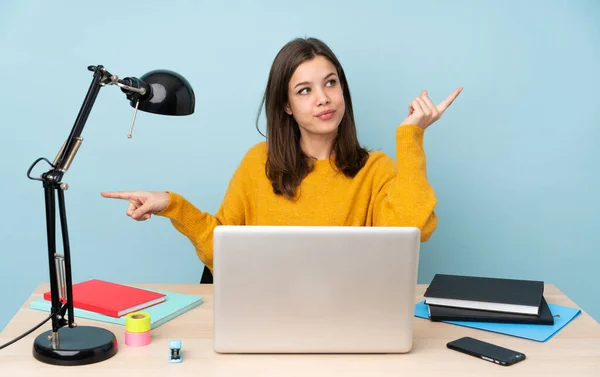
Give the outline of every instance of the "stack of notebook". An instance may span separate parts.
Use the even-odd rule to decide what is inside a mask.
[[[72,285],[74,317],[83,318],[126,326],[126,313],[142,310],[150,315],[152,330],[200,305],[203,303],[203,296],[198,296],[159,290],[146,289],[93,279]],[[51,292],[45,292],[42,298],[30,302],[30,308],[47,312],[51,312]]]
[[[544,285],[542,281],[508,279],[452,275],[436,274],[425,293],[425,303],[428,307],[429,317],[432,321],[463,321],[554,325],[554,318],[544,297]]]

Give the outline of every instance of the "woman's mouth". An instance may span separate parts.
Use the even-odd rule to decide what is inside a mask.
[[[316,117],[317,117],[322,120],[327,120],[331,119],[334,115],[335,114],[335,110],[326,110],[317,114]]]

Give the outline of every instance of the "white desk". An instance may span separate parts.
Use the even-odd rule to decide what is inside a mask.
[[[544,343],[442,323],[415,318],[414,346],[411,353],[400,355],[383,354],[365,355],[223,355],[215,353],[212,347],[213,298],[211,285],[195,285],[138,284],[143,287],[168,290],[205,296],[205,303],[191,311],[153,330],[151,345],[133,349],[124,345],[124,327],[77,318],[77,324],[106,327],[117,335],[120,347],[116,356],[104,362],[80,367],[62,367],[43,364],[32,357],[32,341],[40,333],[50,328],[48,324],[16,343],[0,351],[0,376],[42,376],[46,377],[143,376],[193,376],[198,377],[221,376],[275,376],[279,377],[298,376],[306,377],[311,376],[413,376],[417,377],[434,376],[524,376],[563,377],[600,376],[600,325],[584,312],[548,341]],[[470,336],[523,352],[528,358],[524,361],[509,367],[499,366],[446,348],[446,343],[463,336]],[[0,344],[4,344],[33,327],[45,317],[45,312],[29,309],[28,302],[39,298],[43,292],[49,290],[49,284],[41,284],[14,317],[0,335]],[[574,307],[578,306],[551,284],[544,289],[547,302]],[[183,363],[169,364],[169,339],[180,339],[182,343]],[[426,285],[419,285],[414,303],[422,300]]]

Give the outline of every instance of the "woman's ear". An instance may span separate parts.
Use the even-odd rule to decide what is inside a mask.
[[[284,108],[285,112],[289,115],[292,115],[291,108],[290,110],[289,104],[286,104]]]

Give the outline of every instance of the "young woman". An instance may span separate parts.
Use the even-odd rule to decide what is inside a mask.
[[[233,175],[222,203],[214,216],[198,209],[181,195],[173,192],[103,192],[103,197],[129,200],[126,214],[136,220],[147,220],[154,214],[169,218],[176,229],[191,240],[200,259],[213,272],[213,229],[220,225],[416,226],[421,230],[421,241],[427,241],[437,226],[436,196],[426,177],[426,161],[423,145],[424,130],[441,116],[460,93],[461,87],[438,105],[434,105],[425,90],[409,104],[408,115],[395,130],[397,162],[382,152],[369,152],[358,143],[350,92],[342,66],[332,51],[320,40],[309,38],[290,41],[280,51],[272,64],[264,97],[267,125],[266,141],[254,145],[246,154]]]

